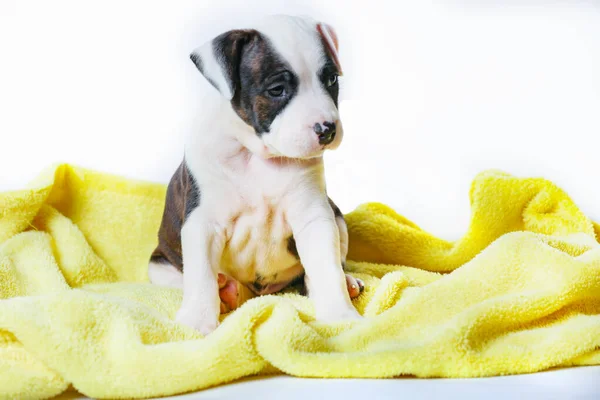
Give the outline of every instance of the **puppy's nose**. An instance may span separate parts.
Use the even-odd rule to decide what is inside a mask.
[[[334,140],[336,132],[336,126],[334,122],[324,122],[322,123],[316,123],[313,127],[314,132],[316,133],[319,139],[319,144],[325,145],[329,144]]]

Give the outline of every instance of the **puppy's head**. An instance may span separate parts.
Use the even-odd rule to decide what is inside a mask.
[[[337,55],[338,47],[337,37],[331,26],[305,18],[282,16],[274,16],[266,19],[257,29],[235,30],[224,33],[192,52],[191,58],[205,77],[230,103],[235,112],[255,133],[255,140],[262,142],[262,156],[281,156],[291,158],[307,158],[318,157],[327,149],[337,148],[342,140],[343,132],[337,108],[339,85],[338,80],[341,70]]]

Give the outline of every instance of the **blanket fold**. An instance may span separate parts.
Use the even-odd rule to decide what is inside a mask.
[[[167,186],[136,181],[62,164],[48,169],[24,190],[0,194],[0,398],[52,398],[71,387],[92,398],[145,398],[189,392],[256,374],[284,373],[304,377],[393,377],[406,374],[421,377],[472,377],[535,372],[553,367],[600,364],[600,226],[587,218],[563,191],[545,179],[519,178],[491,170],[476,176],[470,192],[472,218],[466,234],[454,243],[438,238],[378,202],[362,205],[346,216],[350,235],[348,271],[366,282],[366,291],[354,301],[365,320],[335,324],[316,323],[311,302],[291,289],[281,294],[255,298],[223,318],[223,324],[207,338],[172,321],[181,301],[181,291],[148,284],[147,263],[155,244]]]

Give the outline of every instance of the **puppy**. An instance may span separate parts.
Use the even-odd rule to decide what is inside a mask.
[[[186,144],[183,161],[169,183],[164,213],[158,236],[160,242],[150,258],[149,276],[152,283],[183,288],[183,301],[176,320],[207,335],[218,326],[220,313],[233,309],[252,296],[277,292],[299,280],[303,280],[309,296],[314,302],[316,318],[324,322],[360,318],[350,300],[362,291],[363,283],[343,273],[348,243],[347,227],[340,211],[327,196],[324,175],[323,152],[340,146],[343,131],[338,112],[338,78],[341,74],[336,34],[330,26],[306,18],[274,16],[265,19],[254,29],[228,31],[193,51],[190,57],[200,71],[215,89],[206,102],[212,108],[201,121],[199,130],[191,135]]]

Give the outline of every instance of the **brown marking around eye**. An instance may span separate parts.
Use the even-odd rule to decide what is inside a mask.
[[[256,116],[259,121],[268,118],[269,113],[270,109],[270,105],[271,101],[267,97],[263,95],[256,95],[254,103],[254,109]]]
[[[285,107],[290,100],[295,94],[297,89],[295,79],[295,75],[286,85],[287,93],[285,97],[276,99],[272,98],[265,93],[265,79],[275,72],[285,70],[290,71],[291,69],[283,59],[274,49],[267,38],[259,33],[249,42],[242,53],[239,68],[239,89],[235,92],[231,103],[234,110],[243,121],[252,127],[258,136],[268,132],[271,124],[275,118]]]

